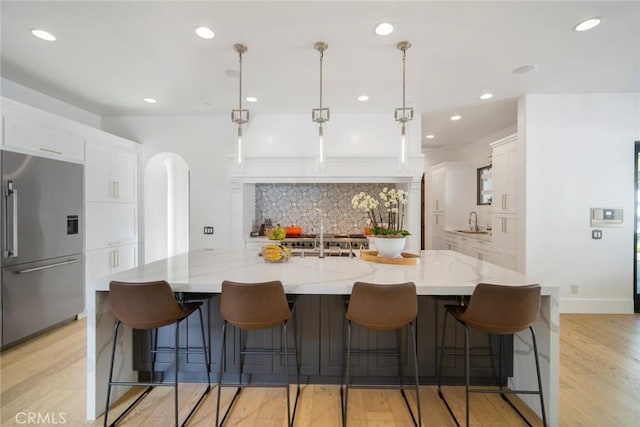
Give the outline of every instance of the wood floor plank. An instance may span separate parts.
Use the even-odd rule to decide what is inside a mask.
[[[640,315],[562,314],[561,318],[560,339],[560,426],[637,426],[640,418]],[[24,426],[15,415],[27,412],[54,415],[64,414],[65,426],[102,426],[102,418],[92,422],[85,421],[86,375],[86,319],[71,323],[0,354],[0,425],[5,426]],[[411,426],[411,418],[398,390],[349,390],[349,427]],[[230,415],[227,426],[286,426],[286,394],[283,388],[246,388],[241,394]],[[340,426],[341,418],[339,385],[303,385],[295,425],[305,427]],[[158,426],[173,425],[173,391],[169,386],[154,390],[123,422],[123,426]],[[475,426],[517,426],[526,425],[498,395],[472,395],[470,425]],[[424,426],[455,426],[434,386],[422,386],[420,390]],[[215,418],[217,390],[214,385],[188,426],[212,426]],[[180,384],[181,420],[204,389],[203,384]],[[444,387],[445,393],[460,421],[464,421],[464,387]],[[537,426],[542,422],[515,397],[510,397]],[[112,415],[116,416],[136,394],[132,392],[114,406]],[[223,388],[223,409],[228,404],[234,392],[234,388]],[[415,410],[414,392],[408,391],[409,401]],[[291,392],[292,402],[295,395],[293,386]]]

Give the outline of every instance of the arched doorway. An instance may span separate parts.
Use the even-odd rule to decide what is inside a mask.
[[[145,168],[144,185],[144,219],[145,263],[151,262],[190,250],[189,248],[189,167],[182,157],[174,153],[164,152],[152,157]]]

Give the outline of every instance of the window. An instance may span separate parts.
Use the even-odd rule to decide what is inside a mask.
[[[491,205],[492,199],[492,186],[491,169],[491,165],[488,165],[477,169],[477,205]]]

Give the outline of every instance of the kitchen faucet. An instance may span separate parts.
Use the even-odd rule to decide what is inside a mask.
[[[476,231],[476,232],[480,230],[479,229],[477,222],[477,213],[474,211],[472,211],[469,216],[469,220],[468,222],[471,230]],[[474,224],[473,227],[471,226],[472,222],[472,216],[474,217],[473,224]]]
[[[320,237],[319,246],[319,258],[324,258],[324,239],[323,235],[324,235],[323,214],[322,210],[319,208],[315,208],[314,211],[319,213],[320,219],[320,226],[319,231]]]

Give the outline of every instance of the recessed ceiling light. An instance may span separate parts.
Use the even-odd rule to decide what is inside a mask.
[[[424,137],[427,139],[434,139],[435,137],[435,135],[431,134],[429,134]]]
[[[527,73],[536,69],[538,67],[535,65],[524,65],[514,69],[512,72],[515,74],[522,74]]]
[[[144,101],[148,103],[153,104],[157,103],[157,100],[153,98],[151,98],[147,97],[143,99]]]
[[[493,96],[493,94],[491,93],[485,93],[479,96],[480,101],[481,100],[487,100],[492,98]]]
[[[246,97],[246,101],[249,102],[256,102],[259,100],[255,97],[249,96],[250,97]]]
[[[33,35],[43,40],[50,41],[55,41],[56,37],[52,34],[46,31],[37,29],[32,29],[31,32]]]
[[[589,30],[597,26],[600,22],[600,18],[590,18],[578,24],[574,27],[574,31],[579,31],[577,32],[585,31]]]
[[[376,34],[383,36],[389,35],[393,32],[394,28],[392,24],[387,22],[383,22],[379,24],[378,24],[375,29]]]
[[[196,34],[200,37],[204,39],[210,39],[214,38],[215,34],[210,28],[203,26],[199,26],[201,27],[198,27],[194,30]]]
[[[459,115],[454,115],[450,117],[450,120],[455,121],[460,120],[462,117]]]
[[[358,96],[357,100],[362,102],[367,101],[369,100],[369,96],[365,95],[362,95]]]

